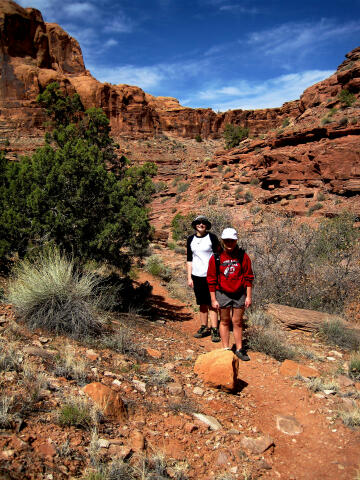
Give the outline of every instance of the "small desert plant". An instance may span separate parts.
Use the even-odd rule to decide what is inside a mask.
[[[321,120],[321,125],[325,125],[331,123],[331,119],[328,117],[323,117]]]
[[[264,310],[258,309],[251,309],[247,314],[249,326],[250,325],[254,327],[268,328],[273,325],[273,321],[271,317]]]
[[[346,117],[342,117],[339,121],[339,123],[338,121],[339,126],[346,126],[348,123],[348,118]]]
[[[166,182],[160,181],[161,182],[154,183],[155,191],[157,193],[161,192],[167,189],[167,185]]]
[[[0,342],[0,371],[17,371],[17,372],[21,371],[21,362],[19,357],[17,348],[14,344],[10,343],[6,345],[2,342]]]
[[[246,191],[244,195],[244,198],[247,203],[249,203],[253,200],[253,196],[251,192],[250,191]]]
[[[176,243],[174,242],[169,241],[167,245],[167,247],[171,250],[175,250],[176,246]]]
[[[113,333],[109,335],[103,335],[97,343],[97,348],[107,348],[121,354],[126,355],[140,361],[146,359],[146,351],[139,344],[134,341],[133,335],[127,327],[121,327],[120,329]]]
[[[337,113],[338,109],[336,107],[332,107],[329,112],[329,116],[331,116]]]
[[[169,281],[171,278],[171,272],[170,268],[165,266],[160,257],[156,255],[153,255],[147,258],[146,262],[145,269],[151,274],[159,277],[165,281]]]
[[[253,185],[254,186],[259,184],[259,179],[256,177],[252,177],[250,181],[250,185]]]
[[[330,344],[335,345],[341,348],[348,350],[356,350],[360,348],[360,336],[358,332],[347,327],[343,321],[337,320],[330,320],[325,322],[319,327],[319,331],[324,340]]]
[[[218,199],[216,195],[211,195],[213,196],[209,197],[208,201],[208,205],[216,205],[218,203]]]
[[[74,380],[78,383],[82,384],[86,382],[87,376],[86,369],[86,365],[83,359],[75,357],[75,353],[74,349],[67,345],[64,350],[64,355],[57,359],[54,370],[54,374],[65,378],[70,380]]]
[[[296,355],[296,351],[285,343],[284,340],[280,334],[278,328],[268,328],[250,327],[247,331],[246,336],[247,344],[250,349],[255,351],[264,353],[274,358],[279,361],[283,361],[286,359],[293,359]]]
[[[11,412],[13,405],[14,401],[13,398],[3,394],[0,398],[0,428],[7,428],[11,427],[12,423],[12,422],[15,418],[15,415]]]
[[[195,137],[195,141],[200,143],[201,141],[202,143],[202,138],[200,134],[197,134]]]
[[[230,166],[227,166],[224,172],[226,175],[226,173],[230,173],[232,171]]]
[[[42,390],[47,389],[49,384],[47,375],[43,372],[39,372],[35,365],[28,362],[24,364],[21,374],[20,384],[24,387],[30,401],[31,402],[37,402],[41,398],[41,394]]]
[[[242,185],[238,185],[235,190],[235,194],[238,194],[243,191],[243,187]]]
[[[197,403],[186,397],[184,398],[183,398],[181,402],[174,401],[170,401],[169,404],[169,410],[170,410],[175,413],[183,413],[188,414],[197,413],[201,412],[201,409]]]
[[[222,189],[225,190],[230,190],[230,186],[227,184],[223,184]]]
[[[314,211],[320,210],[323,206],[321,203],[317,203],[315,204],[310,207],[309,208],[307,214],[309,216],[311,216]]]
[[[321,202],[325,200],[325,194],[323,192],[319,192],[318,196],[317,197],[318,201]]]
[[[354,406],[351,410],[343,411],[339,411],[339,416],[345,425],[352,428],[356,427],[360,427],[360,407],[358,406]]]
[[[320,392],[326,390],[332,390],[336,392],[340,389],[338,383],[332,380],[328,380],[318,377],[316,378],[311,378],[307,383],[308,388],[312,391],[315,392]]]
[[[169,371],[164,368],[154,369],[156,368],[150,368],[147,372],[147,378],[146,382],[150,385],[161,386],[167,385],[166,384],[173,381],[172,377],[170,376]]]
[[[282,123],[282,128],[286,128],[290,123],[290,122],[289,118],[285,118]]]
[[[57,334],[68,334],[74,337],[79,337],[83,335],[90,335],[99,332],[102,322],[96,312],[98,298],[94,293],[99,281],[97,277],[89,273],[76,272],[73,261],[63,255],[55,248],[50,248],[39,253],[37,257],[22,260],[16,269],[14,277],[9,286],[9,300],[14,306],[16,311],[30,328],[44,328]]]
[[[179,194],[184,192],[187,191],[190,185],[189,183],[185,182],[181,182],[177,184],[177,191]]]
[[[173,239],[176,241],[181,240],[186,240],[186,238],[194,232],[194,231],[191,225],[192,222],[196,216],[196,214],[192,212],[188,213],[190,214],[185,215],[179,214],[181,213],[176,214],[172,220],[171,224],[172,232]]]
[[[351,353],[349,361],[348,372],[350,377],[357,381],[360,381],[360,351],[356,352]]]
[[[355,95],[351,93],[346,89],[342,89],[338,95],[338,98],[342,105],[348,107],[352,106],[356,99]]]
[[[66,400],[60,410],[58,416],[58,421],[61,426],[73,426],[85,429],[91,429],[101,421],[102,417],[100,411],[84,398],[73,397]]]

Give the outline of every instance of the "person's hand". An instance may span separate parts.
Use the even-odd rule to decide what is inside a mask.
[[[192,278],[188,278],[188,282],[187,282],[189,287],[193,288],[193,282]]]
[[[212,308],[216,310],[217,310],[221,307],[220,306],[217,300],[215,300],[211,302]]]
[[[249,308],[251,306],[252,302],[252,298],[250,297],[246,297],[245,302],[245,308]]]

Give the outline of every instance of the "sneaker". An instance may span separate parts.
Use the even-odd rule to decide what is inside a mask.
[[[221,339],[219,333],[219,329],[216,327],[211,327],[211,339],[213,343],[217,343],[220,342]]]
[[[247,353],[245,349],[243,348],[238,350],[237,351],[236,349],[235,354],[240,360],[245,361],[249,361],[250,359],[250,358]]]
[[[199,329],[194,336],[196,338],[202,338],[210,335],[211,334],[210,330],[207,326],[203,325]]]

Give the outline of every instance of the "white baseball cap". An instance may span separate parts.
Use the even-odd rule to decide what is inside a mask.
[[[225,239],[238,240],[238,237],[237,232],[234,228],[230,228],[230,227],[224,229],[221,235],[221,239]]]

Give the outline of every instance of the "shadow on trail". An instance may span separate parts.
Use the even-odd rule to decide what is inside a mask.
[[[192,314],[188,312],[184,311],[184,306],[179,306],[168,303],[163,296],[159,295],[152,295],[149,300],[153,311],[153,316],[154,320],[158,320],[175,321],[181,322],[188,321],[192,319]]]

